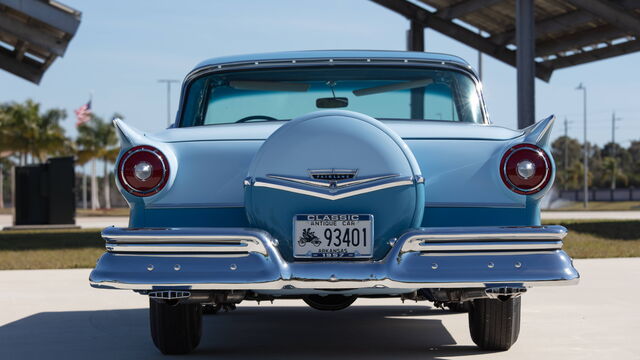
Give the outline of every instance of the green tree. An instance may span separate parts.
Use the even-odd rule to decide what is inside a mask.
[[[617,164],[617,159],[610,157],[605,157],[602,162],[603,172],[603,179],[602,179],[605,184],[612,184],[610,188],[615,189],[614,184],[617,182],[621,182],[623,186],[628,186],[628,179],[624,172],[620,168]]]
[[[623,186],[628,186],[628,174],[633,173],[633,160],[629,151],[617,143],[608,142],[602,149],[602,155],[608,158],[605,171],[610,185],[611,189],[615,189],[617,184],[615,183],[620,179],[624,179],[624,183]],[[610,175],[616,173],[615,177]]]
[[[582,145],[575,139],[563,136],[556,139],[552,144],[552,152],[556,165],[557,171],[556,180],[556,184],[565,190],[573,187],[569,185],[570,170],[575,166],[575,164],[582,161]]]
[[[584,165],[580,162],[574,162],[569,169],[567,173],[567,188],[574,190],[581,189],[584,183]],[[591,187],[592,173],[590,170],[587,176],[587,182]]]
[[[105,175],[103,181],[105,201],[105,208],[111,208],[110,197],[110,187],[109,164],[115,160],[119,151],[117,135],[114,128],[110,123],[95,115],[91,115],[91,119],[87,123],[83,124],[78,127],[78,138],[75,140],[78,148],[78,158],[79,162],[84,163],[88,161],[92,161],[91,187],[91,203],[94,210],[100,207],[98,197],[98,189],[96,173],[96,161],[99,159],[103,161]],[[113,117],[123,117],[116,113]]]
[[[10,152],[18,157],[19,163],[23,165],[31,161],[44,162],[48,156],[70,155],[73,150],[70,140],[65,136],[65,132],[60,123],[66,116],[66,112],[62,109],[51,109],[41,112],[39,104],[31,100],[21,103],[13,102],[0,105],[0,151]]]
[[[640,187],[640,141],[632,141],[628,149],[629,156],[631,160],[629,166],[628,174],[630,186]]]

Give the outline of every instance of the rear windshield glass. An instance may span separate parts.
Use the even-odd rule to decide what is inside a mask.
[[[286,121],[313,111],[331,109],[341,109],[359,112],[381,120],[430,120],[480,123],[484,122],[478,90],[475,83],[468,75],[454,70],[356,67],[332,67],[328,68],[296,68],[213,74],[196,79],[189,87],[182,113],[181,126],[191,126],[268,121]]]

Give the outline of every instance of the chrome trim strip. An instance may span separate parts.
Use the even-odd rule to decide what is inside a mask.
[[[554,249],[549,242],[559,242],[562,246],[562,240],[567,234],[567,230],[561,226],[552,225],[550,226],[510,227],[458,227],[424,228],[411,231],[402,236],[405,237],[400,253],[425,251],[425,247],[434,246],[438,243],[451,244],[468,242],[469,245],[479,241],[491,241],[487,244],[496,244],[497,241],[504,241],[505,243],[512,244],[512,247],[496,245],[495,249],[506,250],[523,250],[537,248],[533,245],[524,245],[533,241],[542,242],[547,246],[538,249]],[[458,246],[459,250],[463,251],[472,249],[465,249],[462,244]],[[490,248],[486,245],[486,250],[492,250],[495,248]]]
[[[237,258],[248,257],[252,254],[247,252],[239,253],[205,253],[199,252],[201,253],[153,253],[153,258],[206,258]],[[124,253],[115,253],[113,254],[122,257],[138,257],[143,254],[137,253]]]
[[[518,251],[501,250],[497,251],[483,251],[481,255],[490,256],[503,256],[526,255],[552,254],[557,250],[530,250]],[[433,258],[437,257],[456,256],[477,256],[479,255],[478,251],[457,251],[453,252],[421,252],[419,256],[424,256]]]
[[[417,238],[421,241],[461,241],[492,240],[517,240],[521,239],[530,240],[562,240],[567,234],[566,228],[556,225],[546,225],[544,226],[502,226],[454,227],[445,227],[423,228],[412,230],[406,234],[413,239]]]
[[[312,189],[308,189],[308,190],[296,187],[264,181],[256,180],[253,186],[269,188],[305,195],[316,197],[328,200],[338,200],[354,196],[390,188],[414,184],[413,180],[400,180],[362,188],[354,190],[339,192],[334,194],[322,192]]]
[[[420,244],[419,251],[426,252],[453,251],[485,251],[500,250],[550,250],[561,249],[563,244],[562,241],[520,241],[516,242],[508,241],[503,242],[466,242],[454,243],[450,242],[444,243],[427,243],[425,242]]]
[[[118,244],[110,243],[106,244],[107,251],[114,253],[246,253],[253,252],[268,255],[262,246],[241,241],[236,244],[226,244],[222,243],[216,244],[132,244]]]
[[[239,252],[258,253],[267,256],[268,252],[264,244],[272,238],[266,233],[258,230],[250,231],[245,229],[227,228],[125,228],[107,227],[102,232],[102,236],[105,241],[107,250],[114,252]]]

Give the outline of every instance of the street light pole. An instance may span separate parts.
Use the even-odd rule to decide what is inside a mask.
[[[616,122],[621,120],[621,118],[617,118],[614,111],[612,115],[612,148],[613,170],[611,186],[611,190],[615,190],[616,186],[617,165],[616,150],[615,134],[616,126]]]
[[[588,169],[589,165],[588,154],[587,129],[587,89],[581,82],[575,90],[583,90],[583,117],[584,125],[583,123],[584,137],[584,208],[586,209],[588,206]]]
[[[167,87],[167,127],[171,126],[171,106],[170,102],[171,96],[171,84],[174,83],[180,83],[180,81],[179,80],[167,79],[159,79],[158,82],[161,83],[166,83]]]

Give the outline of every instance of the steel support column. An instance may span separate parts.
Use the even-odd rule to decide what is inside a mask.
[[[421,22],[415,21],[410,21],[410,28],[407,33],[407,51],[417,51],[422,52],[425,50],[424,31],[424,26]],[[424,119],[424,87],[419,88],[411,89],[411,97],[410,101],[411,117],[413,119]]]
[[[518,128],[525,128],[535,122],[535,33],[534,25],[535,20],[533,0],[516,0],[516,37],[517,51],[516,55],[517,75],[517,88]]]
[[[425,50],[424,37],[424,27],[422,23],[417,21],[410,21],[410,28],[407,33],[407,51],[418,51],[422,52]]]

